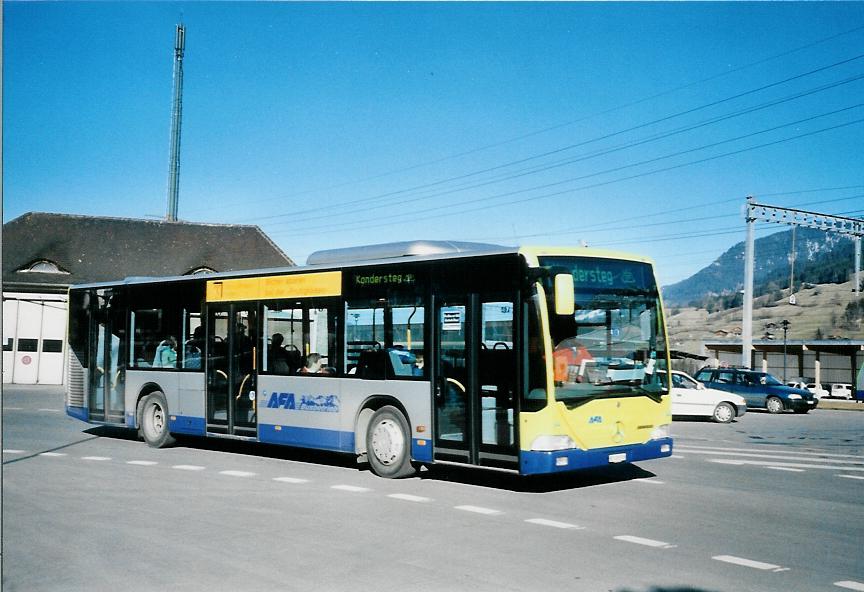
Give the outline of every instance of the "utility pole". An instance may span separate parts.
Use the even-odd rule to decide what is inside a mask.
[[[183,60],[185,48],[185,26],[181,23],[176,26],[174,61],[173,82],[174,86],[173,91],[169,161],[168,194],[168,204],[166,220],[171,221],[177,221],[179,193],[179,167],[182,109],[183,67]]]
[[[742,341],[742,368],[751,368],[752,336],[752,322],[754,282],[754,254],[755,246],[754,231],[755,219],[750,214],[750,205],[754,197],[747,196],[747,209],[745,215],[746,222],[745,263],[745,270],[743,304]]]
[[[861,239],[864,235],[864,220],[787,208],[758,204],[752,196],[748,196],[745,208],[746,231],[744,292],[742,330],[742,367],[751,368],[752,334],[753,291],[754,255],[755,246],[754,231],[754,224],[757,220],[818,229],[827,232],[835,232],[852,237],[855,241],[855,297],[857,303],[860,296],[861,251]]]
[[[787,332],[790,326],[790,322],[784,319],[781,324],[783,331],[783,381],[785,385],[787,378]]]

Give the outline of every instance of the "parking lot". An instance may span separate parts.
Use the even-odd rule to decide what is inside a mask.
[[[864,590],[860,545],[864,516],[860,501],[864,476],[864,413],[820,408],[804,416],[753,411],[729,425],[700,420],[675,422],[673,458],[580,473],[562,478],[528,480],[497,473],[436,468],[410,480],[380,480],[348,457],[230,442],[188,441],[173,449],[153,450],[124,432],[86,425],[62,414],[62,394],[56,389],[12,387],[4,390],[4,569],[3,590],[116,590],[119,581],[128,590],[180,589],[191,590],[405,590],[547,590],[551,589],[636,591],[683,590]]]

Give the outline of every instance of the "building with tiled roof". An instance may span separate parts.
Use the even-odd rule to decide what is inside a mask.
[[[293,261],[256,226],[196,223],[44,213],[27,213],[3,225],[2,242],[3,318],[3,383],[58,384],[62,381],[63,342],[66,323],[66,290],[72,284],[112,281],[128,277],[168,276],[262,268],[293,266]]]

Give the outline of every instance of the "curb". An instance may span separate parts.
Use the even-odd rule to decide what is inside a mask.
[[[817,409],[844,410],[853,411],[864,411],[864,401],[846,400],[832,400],[820,399]]]

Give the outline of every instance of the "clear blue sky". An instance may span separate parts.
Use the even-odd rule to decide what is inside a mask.
[[[587,244],[648,254],[657,260],[661,283],[672,283],[696,272],[745,235],[740,210],[748,193],[766,203],[860,216],[864,211],[864,78],[864,18],[864,3],[137,3],[3,2],[3,221],[30,211],[159,218],[166,213],[174,26],[182,18],[187,28],[179,216],[188,221],[258,224],[298,263],[318,249],[419,238],[473,240],[512,244]],[[779,230],[762,224],[760,234]]]

